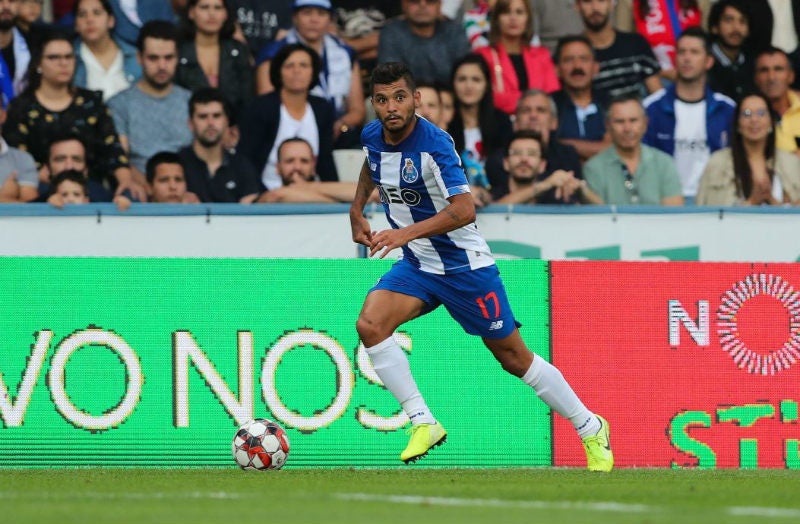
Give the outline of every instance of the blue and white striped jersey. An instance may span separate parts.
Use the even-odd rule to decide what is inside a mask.
[[[388,221],[396,229],[430,218],[450,204],[446,198],[471,191],[452,139],[449,135],[422,117],[418,117],[414,130],[404,141],[396,145],[389,145],[384,141],[381,121],[375,120],[366,125],[362,132],[362,144],[367,157],[371,176],[378,188]],[[479,233],[476,224],[472,223],[444,234],[415,240],[403,247],[403,257],[423,271],[438,274],[454,273],[490,266],[494,261],[487,243]]]

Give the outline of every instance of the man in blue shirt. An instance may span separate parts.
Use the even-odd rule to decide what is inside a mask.
[[[610,448],[608,422],[587,409],[557,369],[529,351],[521,337],[491,252],[475,225],[475,209],[464,170],[449,135],[415,113],[420,97],[409,69],[404,64],[389,62],[374,68],[371,81],[372,103],[378,119],[368,124],[361,133],[366,156],[350,214],[353,240],[369,248],[370,254],[383,258],[393,249],[402,248],[403,256],[369,292],[357,321],[357,330],[378,376],[402,406],[412,423],[410,441],[399,457],[406,463],[415,461],[446,440],[446,431],[433,416],[414,381],[407,358],[392,335],[399,326],[444,304],[450,314],[468,333],[479,336],[504,368],[530,385],[548,406],[569,420],[583,440],[589,470],[610,471],[613,467],[613,456]],[[373,233],[363,213],[364,206],[376,186],[392,229]]]

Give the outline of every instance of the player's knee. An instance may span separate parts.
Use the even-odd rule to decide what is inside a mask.
[[[366,347],[371,347],[386,339],[389,336],[385,334],[379,325],[373,321],[362,315],[356,320],[356,329],[359,337]]]

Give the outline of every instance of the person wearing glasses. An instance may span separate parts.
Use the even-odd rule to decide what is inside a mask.
[[[97,160],[98,171],[95,175],[114,188],[118,195],[129,189],[135,200],[146,201],[146,188],[133,178],[125,152],[120,142],[110,113],[103,101],[101,92],[76,87],[73,82],[75,71],[75,55],[70,38],[65,35],[54,33],[44,38],[41,47],[34,52],[27,71],[28,84],[25,90],[11,102],[4,128],[4,135],[9,145],[25,150],[32,155],[40,169],[40,180],[47,181],[48,171],[43,167],[47,159],[48,147],[54,136],[67,131],[75,132],[84,139]]]
[[[403,16],[388,22],[381,31],[378,52],[378,64],[395,61],[407,64],[418,81],[445,83],[450,81],[452,66],[456,61],[470,51],[470,45],[465,32],[459,24],[442,18],[441,0],[402,0],[402,8]]]
[[[672,157],[657,149],[643,144],[642,140],[648,125],[648,120],[643,107],[638,98],[632,95],[623,95],[611,100],[606,119],[606,126],[612,139],[612,145],[596,155],[584,164],[583,175],[590,189],[607,205],[649,205],[682,206],[684,202],[680,179]]]
[[[770,110],[768,99],[763,94],[753,93],[742,98],[737,106],[731,147],[722,149],[712,154],[701,178],[696,201],[697,205],[731,206],[738,205],[800,205],[800,158],[793,154],[776,148],[774,115]]]

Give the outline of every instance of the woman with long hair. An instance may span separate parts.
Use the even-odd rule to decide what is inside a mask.
[[[74,5],[75,27],[78,37],[75,43],[76,64],[75,81],[76,86],[102,92],[104,101],[127,88],[141,77],[141,67],[137,59],[136,47],[112,36],[115,21],[109,0],[77,0]]]
[[[245,156],[261,175],[262,184],[267,191],[282,186],[282,181],[277,172],[277,155],[279,146],[285,139],[298,137],[305,139],[312,147],[313,152],[317,159],[317,173],[321,181],[338,181],[338,176],[333,162],[331,129],[334,119],[333,108],[326,99],[309,94],[312,88],[316,85],[322,65],[321,60],[314,50],[300,43],[285,45],[274,58],[270,74],[275,90],[256,98],[243,119],[241,127],[241,139],[237,151]]]
[[[775,148],[775,119],[766,96],[758,93],[743,96],[736,107],[734,133],[731,147],[719,150],[712,154],[701,178],[695,203],[699,205],[731,206],[736,205],[781,205],[785,204],[800,205],[800,158],[790,153]]]
[[[504,148],[512,133],[510,117],[494,107],[488,66],[482,57],[476,54],[468,54],[453,65],[452,82],[454,97],[454,108],[453,117],[447,129],[454,141],[456,150],[460,155],[466,170],[470,184],[474,187],[473,194],[478,205],[485,205],[489,202],[488,183],[485,168],[486,159],[493,153]]]
[[[550,93],[558,90],[560,86],[550,53],[546,48],[530,45],[534,33],[533,16],[530,4],[527,0],[497,0],[490,14],[489,45],[475,50],[487,63],[491,72],[491,80],[495,107],[510,115],[515,112],[517,103],[522,93],[533,87]]]
[[[50,174],[45,166],[48,159],[49,146],[55,136],[68,132],[76,134],[84,139],[95,160],[94,170],[90,170],[90,175],[116,188],[117,195],[129,188],[133,197],[141,201],[146,201],[146,190],[141,184],[133,179],[125,153],[117,135],[112,118],[99,92],[76,87],[73,82],[76,58],[71,41],[67,36],[54,33],[43,38],[41,47],[35,50],[30,62],[27,74],[28,83],[25,91],[11,102],[2,134],[9,145],[26,151],[32,155],[40,169],[40,181],[48,183]]]
[[[176,73],[176,83],[192,91],[202,87],[214,87],[220,89],[233,110],[235,120],[239,117],[243,109],[252,99],[255,94],[253,80],[252,63],[247,46],[234,38],[235,20],[231,14],[226,0],[188,0],[187,10],[183,18],[184,34],[179,50],[180,58]]]

